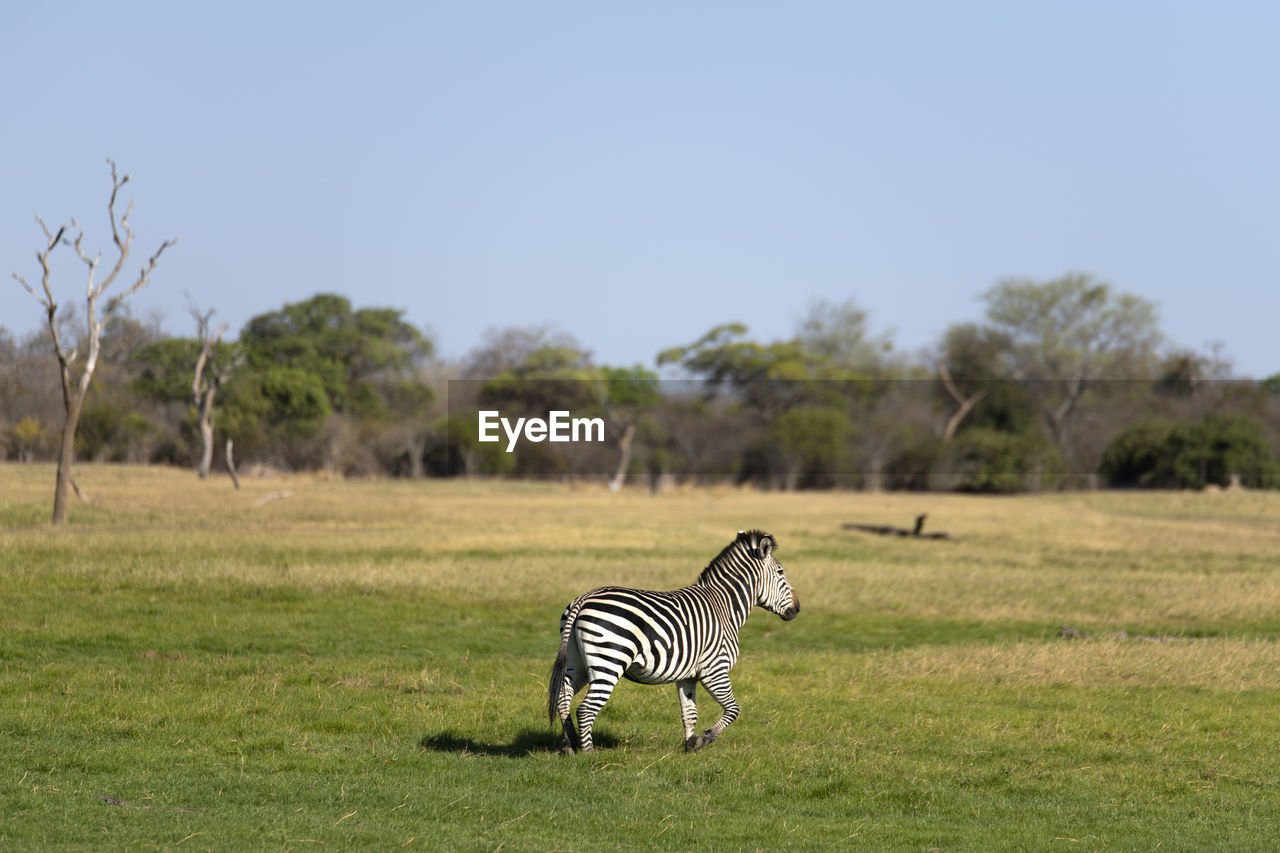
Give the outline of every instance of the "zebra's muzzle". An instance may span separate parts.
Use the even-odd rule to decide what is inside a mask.
[[[793,601],[792,606],[781,614],[782,621],[791,621],[796,617],[800,609],[800,606],[798,597],[792,590],[792,595]]]

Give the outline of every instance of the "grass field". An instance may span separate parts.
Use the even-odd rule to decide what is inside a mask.
[[[81,466],[77,480],[96,503],[73,505],[69,529],[50,529],[51,467],[0,465],[0,849],[118,849],[814,849],[921,850],[1278,849],[1280,844],[1280,494],[1074,494],[1011,498],[688,491],[654,497],[548,484],[439,482],[333,482],[305,477],[249,480],[241,492],[180,470]],[[791,624],[759,610],[746,625],[734,681],[743,716],[701,753],[683,754],[675,688],[621,684],[597,723],[597,753],[562,757],[544,712],[560,611],[573,595],[606,582],[660,589],[684,585],[744,526],[770,530],[805,609]],[[843,521],[906,524],[922,510],[955,542],[888,539],[841,530]],[[1087,639],[1059,639],[1063,624],[1085,631]],[[703,723],[719,711],[700,690]]]

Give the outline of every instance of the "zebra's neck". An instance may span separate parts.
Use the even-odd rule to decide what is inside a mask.
[[[742,548],[729,547],[705,568],[695,584],[716,588],[725,593],[739,628],[744,623],[759,596],[759,581],[754,562]]]

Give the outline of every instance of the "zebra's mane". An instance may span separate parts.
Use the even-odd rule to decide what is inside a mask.
[[[771,543],[771,548],[776,551],[778,546],[776,538],[771,534],[758,529],[739,531],[734,541],[725,546],[719,554],[703,569],[698,578],[698,582],[702,583],[706,581],[710,572],[714,569],[734,564],[731,555],[741,551],[745,551],[753,556],[761,541],[768,539]]]

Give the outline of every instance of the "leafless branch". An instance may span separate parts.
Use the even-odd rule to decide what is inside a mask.
[[[65,230],[65,226],[61,226],[57,237],[51,234],[43,219],[37,214],[35,218],[49,242],[51,250],[59,241],[59,239]]]
[[[44,305],[45,303],[42,297],[39,296],[31,285],[19,274],[15,272],[11,276],[22,285],[40,304]]]
[[[37,259],[41,266],[42,272],[42,285],[44,296],[40,296],[35,290],[22,276],[15,272],[13,276],[47,311],[56,311],[56,305],[53,298],[50,282],[51,273],[49,259],[53,250],[62,242],[67,226],[61,226],[56,234],[52,233],[38,214],[35,218],[47,240],[47,244],[43,251],[37,251]]]
[[[118,307],[122,301],[149,283],[150,277],[160,257],[164,251],[178,242],[179,238],[165,240],[151,257],[146,265],[140,272],[138,279],[125,291],[111,298],[104,309],[104,318],[111,315]],[[115,275],[114,270],[112,275],[104,281],[99,290],[99,294],[110,284]]]
[[[74,477],[69,477],[69,481],[78,499],[87,504],[91,504],[95,503],[95,500],[82,491]]]
[[[965,400],[963,395],[955,384],[946,365],[945,361],[939,359],[936,363],[936,368],[945,388],[957,403],[963,404]]]
[[[936,363],[936,367],[944,386],[948,392],[959,405],[959,409],[949,418],[944,429],[943,438],[944,443],[949,442],[963,419],[986,394],[986,390],[980,390],[973,395],[966,398],[955,384],[944,361],[940,359]]]
[[[84,250],[81,244],[84,236],[83,230],[80,230],[76,221],[72,218],[72,226],[79,230],[74,240],[68,243],[74,250],[79,258],[89,267],[86,291],[86,296],[90,301],[91,307],[96,297],[94,282],[97,268],[101,260],[101,254],[97,255],[91,259]]]
[[[212,309],[202,312],[188,292],[189,312],[197,324],[197,338],[200,348],[193,376],[192,390],[196,405],[200,406],[201,397],[209,387],[218,387],[239,363],[239,352],[233,353],[230,362],[223,364],[212,364],[213,353],[228,329],[225,323],[211,330],[211,320],[217,309]],[[204,379],[206,367],[210,368],[213,375],[212,384]]]
[[[42,272],[41,284],[43,296],[39,293],[21,276],[16,273],[12,274],[44,309],[56,357],[64,374],[76,357],[75,351],[68,355],[63,346],[57,324],[57,314],[58,306],[52,292],[50,255],[57,246],[66,242],[64,238],[67,226],[60,226],[55,235],[38,214],[35,218],[47,240],[46,248],[36,253]]]
[[[111,169],[111,175],[113,187],[109,200],[108,210],[114,243],[127,254],[127,248],[133,236],[132,232],[128,225],[128,219],[134,203],[131,198],[120,224],[126,232],[125,241],[121,241],[117,227],[115,212],[115,206],[118,193],[121,188],[130,181],[130,176],[126,174],[122,178],[118,178],[116,163],[109,157],[107,161]]]

